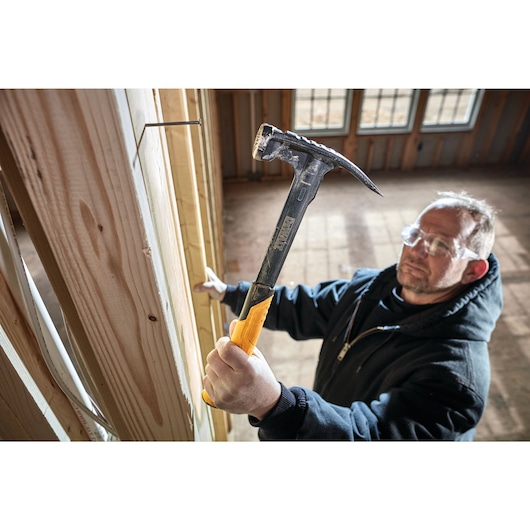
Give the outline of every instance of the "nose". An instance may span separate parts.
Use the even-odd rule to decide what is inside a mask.
[[[427,242],[420,238],[419,238],[417,242],[411,247],[409,247],[412,253],[422,258],[427,258],[428,254]]]

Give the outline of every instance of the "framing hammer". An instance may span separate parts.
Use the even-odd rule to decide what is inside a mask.
[[[335,168],[343,168],[354,176],[370,189],[382,196],[381,192],[362,170],[346,158],[332,149],[289,131],[282,131],[272,125],[265,123],[260,126],[253,145],[252,155],[255,160],[270,161],[277,158],[290,164],[294,169],[294,176],[289,193],[258,275],[248,292],[234,331],[230,340],[244,350],[248,355],[252,355],[265,321],[274,293],[274,287],[307,207],[314,199],[324,175]],[[202,398],[208,405],[216,407],[207,392],[203,389]]]

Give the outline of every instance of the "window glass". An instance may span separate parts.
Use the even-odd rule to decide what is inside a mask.
[[[435,129],[469,129],[473,126],[479,107],[483,90],[473,89],[432,89],[429,94],[427,105],[422,125],[422,130]]]
[[[349,117],[351,113],[351,98],[352,90],[348,89],[295,89],[293,93],[293,131],[306,135],[334,135],[347,134],[349,126]]]
[[[412,122],[416,91],[412,89],[365,89],[363,92],[359,130],[360,133],[387,132],[405,132],[410,130]]]

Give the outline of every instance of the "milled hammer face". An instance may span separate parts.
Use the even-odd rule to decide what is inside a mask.
[[[324,175],[331,170],[337,167],[342,167],[352,174],[372,190],[381,195],[374,183],[356,166],[347,159],[335,151],[315,142],[288,131],[284,132],[269,124],[262,124],[257,133],[252,152],[253,157],[258,160],[269,161],[277,158],[290,164],[294,169],[294,176],[289,193],[261,268],[255,283],[259,286],[270,288],[274,286],[308,205],[314,199]]]

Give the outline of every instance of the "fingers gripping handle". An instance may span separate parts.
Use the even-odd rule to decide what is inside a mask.
[[[250,307],[243,319],[240,318],[237,322],[230,340],[235,344],[245,351],[248,355],[252,355],[256,346],[267,315],[273,296],[273,291],[270,296]],[[202,399],[210,406],[215,407],[214,403],[206,391],[202,390]],[[243,313],[246,311],[244,307]]]

